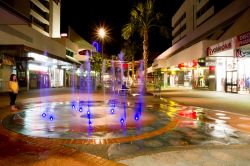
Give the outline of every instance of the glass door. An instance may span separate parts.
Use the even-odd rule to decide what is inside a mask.
[[[237,87],[238,87],[237,82],[237,70],[233,70],[235,71],[227,71],[226,74],[226,92],[235,93],[237,93],[238,92]]]

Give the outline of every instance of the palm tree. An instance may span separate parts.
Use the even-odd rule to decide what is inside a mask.
[[[122,37],[126,40],[127,40],[132,36],[134,32],[138,31],[143,38],[143,51],[144,71],[144,90],[146,93],[147,89],[146,85],[147,79],[147,66],[149,50],[148,51],[149,44],[148,37],[149,33],[149,29],[156,25],[156,21],[159,20],[160,15],[159,13],[155,14],[153,8],[155,3],[151,0],[146,0],[145,4],[141,2],[137,4],[137,6],[133,9],[132,10],[130,14],[130,22],[123,27],[122,32]]]

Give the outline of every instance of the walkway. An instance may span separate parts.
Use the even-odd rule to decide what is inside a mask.
[[[250,166],[250,135],[247,136],[248,141],[248,145],[212,146],[206,146],[201,148],[194,146],[174,148],[168,148],[163,152],[160,151],[157,153],[132,157],[125,159],[119,160],[119,162],[132,166],[137,166],[141,165],[146,166],[156,165],[159,166]],[[233,94],[220,92],[208,91],[204,91],[176,88],[178,89],[169,89],[162,92],[162,100],[171,100],[183,105],[189,105],[212,109],[215,110],[219,110],[233,113],[235,115],[242,115],[242,114],[250,116],[250,95],[245,95]],[[250,133],[250,120],[248,117],[244,127],[246,132]],[[234,117],[232,119],[234,124],[238,125],[243,121]]]
[[[113,135],[106,133],[103,135],[99,132],[93,135],[93,137],[99,137],[103,136],[113,138],[103,143],[93,144],[90,141],[70,139],[53,139],[32,137],[12,132],[0,125],[0,165],[117,165],[121,164],[132,165],[188,165],[212,165],[242,165],[247,166],[250,161],[250,142],[249,131],[250,111],[249,96],[245,96],[233,94],[225,94],[214,92],[205,91],[180,90],[164,91],[162,99],[149,96],[144,96],[144,102],[149,104],[145,107],[151,115],[149,117],[155,116],[156,120],[152,121],[150,126],[142,127],[140,132],[144,132],[138,138],[134,136],[127,138],[116,139],[118,133],[114,132]],[[34,105],[38,106],[45,101],[58,103],[69,100],[69,93],[71,93],[71,89],[51,89],[47,91],[42,91],[36,90],[28,92],[22,93],[18,96],[18,104],[22,110],[29,112]],[[204,135],[203,129],[210,131],[221,131],[214,128],[218,127],[211,121],[215,121],[219,118],[237,129],[235,134],[232,129],[227,130],[226,133],[220,133],[221,138],[217,138],[208,135]],[[160,131],[154,132],[157,128],[161,129],[168,119],[164,116],[172,111],[178,112],[179,127],[171,133],[167,132],[174,128],[174,123],[166,127],[166,133]],[[195,130],[197,118],[201,116],[197,113],[197,106],[204,107],[204,109],[198,109],[198,111],[204,111],[209,118],[207,125],[201,130]],[[2,123],[3,118],[10,114],[8,110],[8,95],[0,95],[0,118]],[[99,101],[103,101],[103,96],[102,92],[93,93],[92,100]],[[135,102],[133,97],[126,96],[130,104]],[[155,109],[163,111],[159,114],[154,114]],[[14,122],[26,126],[16,118]],[[171,100],[178,102],[186,106],[182,106],[174,103]],[[127,134],[137,132],[132,130],[127,130]],[[39,96],[49,96],[48,98]],[[199,146],[201,143],[206,145]],[[194,106],[190,108],[188,105]],[[167,107],[168,112],[165,111]]]

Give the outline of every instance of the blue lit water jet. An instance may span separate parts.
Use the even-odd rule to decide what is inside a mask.
[[[105,80],[106,66],[106,61],[104,58],[102,64],[102,69],[101,74],[102,72],[102,78],[103,92],[103,101],[105,102],[106,101],[106,97],[105,92],[106,94],[105,87]]]
[[[43,113],[42,116],[45,117],[46,117],[46,113]]]

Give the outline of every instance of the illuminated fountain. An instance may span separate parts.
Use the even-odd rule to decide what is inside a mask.
[[[105,83],[106,79],[105,81],[106,66],[106,60],[104,59],[103,58],[102,67],[101,73],[102,77],[103,91],[103,101],[107,100],[106,99],[105,97],[106,97],[105,93],[107,92],[105,90],[106,86],[105,85],[106,81]]]
[[[115,91],[116,93],[116,85],[115,72],[115,68],[114,61],[112,58],[111,63],[111,69],[110,73],[111,77],[111,84],[110,93],[113,94],[113,98],[115,99],[116,95]]]
[[[111,79],[111,86],[110,91],[106,91],[103,85],[103,94],[99,93],[97,98],[93,97],[91,77],[91,69],[90,62],[86,61],[84,65],[80,65],[80,69],[76,70],[75,66],[72,67],[71,83],[71,94],[67,95],[59,96],[49,101],[48,100],[38,103],[37,103],[30,107],[24,108],[23,112],[17,113],[20,118],[13,118],[16,116],[10,116],[9,119],[14,119],[13,123],[9,124],[7,119],[6,127],[9,127],[15,131],[24,134],[28,133],[28,135],[40,137],[62,138],[69,139],[75,138],[76,139],[96,139],[97,137],[101,139],[106,138],[106,134],[109,135],[108,139],[137,135],[137,127],[145,126],[156,122],[157,117],[150,112],[144,113],[142,118],[142,110],[144,110],[142,94],[131,99],[124,93],[121,95],[117,95],[115,91],[116,87],[115,83],[116,77],[114,61],[111,61],[110,75]],[[125,83],[123,79],[124,77],[123,62],[123,53],[119,53],[119,57],[121,68],[120,67],[121,72],[119,76],[121,82],[120,86]],[[104,61],[102,65],[102,77],[106,72],[106,62]],[[142,73],[142,66],[139,72]],[[42,112],[36,111],[39,108]],[[79,76],[77,80],[76,72]],[[139,79],[143,79],[142,75]],[[46,98],[50,98],[49,94]],[[31,132],[25,132],[27,131],[33,131]],[[75,82],[79,81],[78,84]]]
[[[48,138],[56,138],[57,143],[69,146],[79,145],[79,147],[89,144],[110,144],[108,151],[109,159],[114,155],[136,154],[136,152],[144,152],[148,150],[158,150],[162,148],[166,149],[170,146],[203,145],[219,144],[236,144],[235,141],[249,142],[248,139],[244,140],[245,136],[237,135],[239,132],[229,126],[229,121],[237,118],[235,114],[223,112],[223,111],[205,109],[192,106],[182,106],[171,101],[155,100],[156,98],[143,96],[143,61],[140,61],[139,74],[139,83],[138,92],[136,96],[118,95],[115,92],[115,76],[114,61],[111,61],[111,90],[99,93],[92,92],[91,75],[91,68],[88,60],[81,68],[80,75],[82,74],[82,79],[78,79],[87,82],[80,86],[79,92],[76,86],[75,67],[72,68],[71,90],[71,94],[63,94],[52,96],[46,96],[37,102],[26,104],[20,112],[7,115],[2,122],[3,126],[9,130],[24,135],[28,135],[29,141],[34,136],[39,143],[39,137]],[[249,120],[249,117],[239,117],[240,121]],[[94,152],[98,151],[99,146],[91,146]],[[49,139],[42,142],[49,143],[55,139]],[[121,79],[122,83],[123,68],[121,63]],[[231,134],[234,138],[229,138]],[[120,63],[123,62],[121,57]],[[118,56],[122,57],[122,53]],[[107,70],[104,67],[103,71]]]

